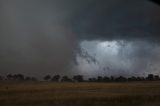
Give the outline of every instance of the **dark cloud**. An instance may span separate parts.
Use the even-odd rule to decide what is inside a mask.
[[[0,51],[1,49],[0,56],[1,60],[0,61],[0,66],[1,74],[12,73],[19,73],[30,74],[38,76],[43,75],[49,73],[53,74],[56,73],[69,73],[69,67],[71,59],[73,56],[73,50],[75,43],[75,36],[71,28],[65,22],[68,16],[69,12],[67,14],[62,2],[49,0],[46,1],[42,0],[34,0],[36,1],[28,0],[14,0],[16,1],[8,0],[1,0],[1,11],[0,15],[1,19],[0,21],[1,23],[0,28],[1,26],[0,39]]]
[[[73,74],[74,72],[70,71],[70,64],[72,60],[76,56],[75,51],[79,52],[80,48],[78,44],[82,41],[87,40],[101,40],[105,41],[110,40],[124,40],[128,41],[145,40],[159,41],[160,39],[158,35],[160,34],[159,27],[160,29],[160,7],[157,5],[146,0],[136,0],[132,1],[126,0],[13,0],[0,0],[0,65],[0,69],[2,74],[11,73],[23,73],[28,74],[43,75],[47,73],[58,73],[67,74],[65,73]],[[133,52],[136,56],[145,51],[142,51],[137,54]]]
[[[160,1],[158,0],[149,0],[156,3],[160,5]]]
[[[90,3],[90,5],[83,9],[74,17],[73,18],[73,28],[74,26],[76,32],[78,33],[80,38],[85,39],[128,39],[126,40],[133,39],[145,39],[160,40],[159,38],[160,30],[159,32],[160,22],[160,7],[155,4],[152,3],[147,0],[131,0],[133,1],[123,0],[120,1],[116,0],[100,0],[102,1],[98,1]]]

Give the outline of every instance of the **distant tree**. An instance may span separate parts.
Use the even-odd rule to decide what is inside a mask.
[[[98,80],[95,78],[88,78],[88,81],[91,82],[96,82]]]
[[[18,78],[17,74],[14,74],[13,76],[13,80],[17,80]]]
[[[148,74],[147,78],[146,79],[151,81],[154,80],[154,75],[152,74]]]
[[[144,81],[146,80],[145,77],[141,77],[141,80]]]
[[[31,80],[31,77],[27,76],[26,78],[25,76],[25,80]]]
[[[44,78],[44,80],[48,81],[52,78],[51,77],[50,75],[46,75]]]
[[[73,82],[72,79],[71,79],[67,76],[63,76],[61,80],[61,82]]]
[[[114,76],[111,76],[110,79],[111,82],[115,81],[115,80]]]
[[[119,77],[114,80],[117,82],[123,82],[127,81],[127,78],[126,78],[122,76]]]
[[[103,82],[110,82],[111,81],[109,77],[105,76],[103,79]]]
[[[146,79],[143,77],[136,77],[136,81],[142,81]]]
[[[73,76],[73,80],[77,82],[83,82],[84,80],[82,75],[75,75],[77,76]]]
[[[50,79],[55,82],[58,82],[60,79],[60,75],[56,75],[52,77],[54,78]]]
[[[21,74],[17,74],[17,80],[24,80],[25,78],[23,77],[25,76]]]
[[[8,80],[13,80],[13,75],[12,74],[8,74],[7,77]]]
[[[138,79],[136,77],[132,76],[133,77],[130,77],[129,76],[128,81],[136,81]]]
[[[98,76],[97,78],[97,82],[102,82],[103,81],[103,77],[102,76]]]
[[[155,75],[155,80],[160,80],[160,79],[159,75]]]

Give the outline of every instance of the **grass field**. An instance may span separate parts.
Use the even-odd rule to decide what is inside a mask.
[[[148,82],[142,82],[122,83],[63,83],[43,82],[39,81],[35,82],[13,81],[1,81],[0,84],[0,106],[160,106],[160,82],[156,81]]]

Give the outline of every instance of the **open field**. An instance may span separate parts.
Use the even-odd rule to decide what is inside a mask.
[[[44,82],[36,81],[38,82],[10,81],[1,81],[0,84],[0,106],[160,106],[160,81],[144,82],[121,83],[62,83]]]

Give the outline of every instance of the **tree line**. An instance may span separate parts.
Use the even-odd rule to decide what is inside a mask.
[[[48,75],[44,76],[43,80],[47,81],[60,82],[122,82],[137,81],[156,81],[160,80],[160,79],[159,75],[148,74],[148,76],[146,77],[134,77],[136,76],[128,77],[121,76],[117,77],[111,76],[110,77],[106,76],[100,76],[86,79],[85,80],[83,75],[76,75],[72,77],[69,77],[65,75],[66,76],[54,75],[55,76]],[[23,80],[30,81],[28,80],[33,81],[39,80],[35,77],[25,76],[22,74],[9,74],[7,75],[4,77],[5,76],[0,76],[0,80],[21,80],[19,81]]]
[[[1,76],[0,74],[0,80],[37,80],[37,78],[35,77],[25,76],[22,74],[9,74],[5,76]]]

